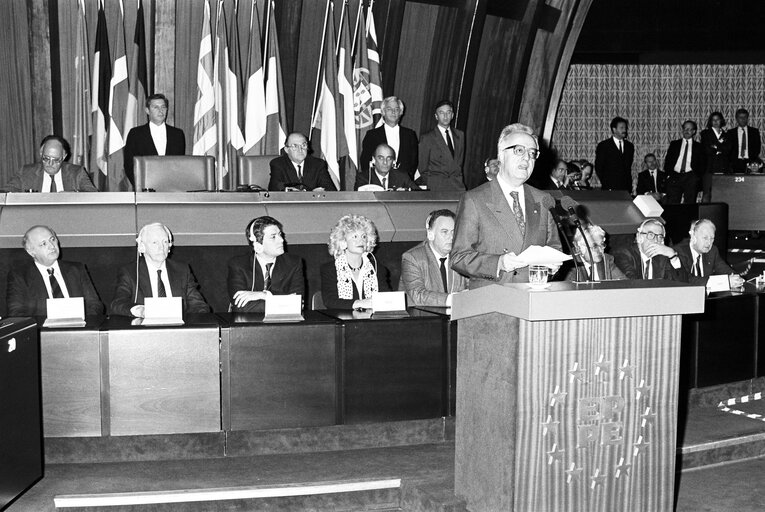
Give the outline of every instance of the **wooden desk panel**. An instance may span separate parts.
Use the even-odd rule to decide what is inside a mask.
[[[765,195],[765,175],[748,175],[740,174],[730,175],[714,174],[712,185],[712,196],[715,202],[723,202],[729,204],[729,230],[765,230],[765,219],[761,212],[762,199]]]
[[[107,349],[108,355],[111,435],[158,434],[205,432],[221,431],[220,410],[219,327],[202,328],[186,327],[157,329],[149,328],[108,331]]]

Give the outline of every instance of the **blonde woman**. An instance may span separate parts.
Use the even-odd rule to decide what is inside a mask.
[[[387,270],[377,263],[372,253],[377,243],[377,230],[373,223],[364,216],[351,214],[342,217],[331,231],[328,246],[330,254],[334,257],[334,261],[322,265],[320,273],[321,279],[322,296],[325,306],[330,309],[367,309],[371,307],[371,298],[373,293],[379,291],[389,291]]]

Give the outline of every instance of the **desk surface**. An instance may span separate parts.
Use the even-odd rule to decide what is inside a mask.
[[[316,311],[308,310],[303,310],[304,321],[300,322],[264,322],[264,313],[218,313],[217,316],[220,320],[223,327],[259,326],[257,325],[268,326],[292,325],[293,326],[323,324],[332,324],[337,323],[336,319],[331,318]]]
[[[408,321],[419,318],[438,318],[437,314],[413,308],[409,308],[406,312],[394,313],[392,312],[375,315],[370,311],[353,311],[334,309],[321,310],[320,313],[343,322],[353,322],[366,321],[370,322],[389,321]]]

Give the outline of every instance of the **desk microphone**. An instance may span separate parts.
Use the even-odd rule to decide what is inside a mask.
[[[571,242],[568,235],[567,230],[565,230],[562,222],[560,216],[556,210],[556,205],[549,207],[548,209],[557,227],[559,232],[562,236],[564,240],[569,251],[573,258],[576,274],[576,281],[580,283],[580,273],[579,266],[577,263],[577,259]],[[581,261],[578,263],[583,265]]]
[[[561,199],[561,205],[569,214],[569,218],[573,218],[574,223],[581,235],[588,252],[590,264],[594,266],[594,261],[592,251],[586,235],[582,227],[579,216],[575,208],[580,205],[570,197],[564,195]]]

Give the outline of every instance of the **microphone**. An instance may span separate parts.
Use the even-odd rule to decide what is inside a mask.
[[[569,218],[573,217],[573,222],[581,235],[588,252],[590,265],[595,265],[591,248],[586,235],[580,221],[579,216],[575,208],[580,205],[570,197],[564,195],[561,199],[561,205],[569,214]]]
[[[573,258],[575,268],[576,276],[576,281],[580,283],[580,273],[579,266],[577,263],[577,259],[574,252],[573,245],[569,239],[568,233],[564,228],[562,221],[556,210],[556,205],[552,204],[548,209],[558,229],[559,233],[561,233],[568,249]]]

